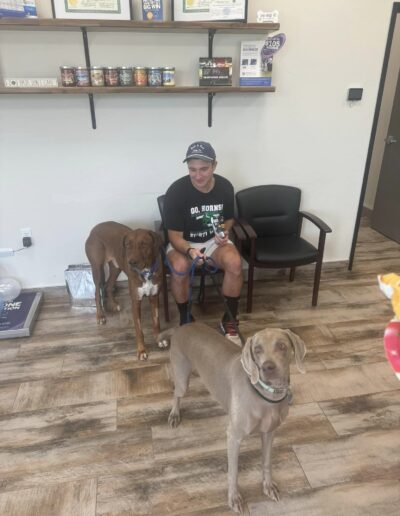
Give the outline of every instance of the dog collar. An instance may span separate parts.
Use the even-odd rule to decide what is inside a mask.
[[[143,281],[146,281],[151,280],[153,275],[157,270],[159,266],[159,259],[157,256],[157,258],[153,264],[150,269],[145,269],[141,270],[133,266],[133,270],[141,277]]]
[[[241,357],[240,361],[241,361],[242,366],[248,377],[251,386],[258,395],[265,400],[271,403],[279,403],[286,399],[288,394],[288,389],[276,388],[270,386],[265,383],[261,380],[258,380],[256,384],[253,384],[250,379],[251,374],[246,368]],[[284,396],[276,401],[264,396],[257,388],[257,385],[263,390],[271,394],[278,394],[284,391]]]
[[[283,397],[277,400],[273,400],[269,398],[264,396],[256,387],[257,386],[253,385],[249,378],[249,382],[251,386],[252,386],[254,390],[261,398],[270,403],[279,403],[283,401],[287,398],[288,394],[287,389]],[[281,390],[283,389],[272,389],[276,392]],[[259,383],[263,384],[263,382],[257,382],[257,384],[255,385],[261,384]]]

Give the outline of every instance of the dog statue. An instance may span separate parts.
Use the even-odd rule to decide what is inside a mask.
[[[161,244],[161,239],[155,232],[143,229],[137,229],[133,230],[126,226],[116,222],[108,221],[96,225],[91,231],[85,245],[86,254],[91,265],[95,291],[97,319],[98,324],[106,324],[106,318],[103,308],[103,300],[106,311],[114,313],[121,310],[113,295],[113,288],[121,270],[127,275],[130,295],[132,304],[132,311],[136,337],[137,355],[140,360],[147,360],[147,353],[144,342],[144,337],[141,325],[141,301],[144,296],[149,296],[152,313],[153,332],[156,337],[160,331],[158,298],[162,280],[160,248]],[[109,264],[109,277],[105,283],[104,263]]]

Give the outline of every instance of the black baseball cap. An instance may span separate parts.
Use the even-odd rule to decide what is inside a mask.
[[[202,141],[198,141],[191,144],[188,148],[186,155],[186,157],[183,162],[186,162],[191,159],[198,159],[209,162],[212,162],[216,160],[216,154],[213,148],[210,143]]]

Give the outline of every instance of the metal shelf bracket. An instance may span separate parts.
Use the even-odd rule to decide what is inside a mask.
[[[212,107],[213,99],[215,95],[215,93],[208,93],[208,127],[212,127]]]
[[[216,29],[208,29],[208,57],[211,58],[213,57],[213,42],[216,31]]]
[[[89,72],[89,81],[90,79],[90,66],[91,68],[90,60],[89,47],[88,43],[87,30],[85,27],[81,27],[81,28],[83,39],[86,66]],[[94,98],[92,93],[88,93],[90,109],[92,124],[92,129],[96,129],[97,125],[96,122],[96,118],[94,104]]]

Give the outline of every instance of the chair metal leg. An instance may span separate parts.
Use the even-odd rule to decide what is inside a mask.
[[[202,304],[204,302],[205,292],[205,275],[203,271],[202,272],[200,278],[200,283],[197,301],[198,301],[199,304]]]
[[[251,313],[252,311],[252,305],[253,287],[254,267],[252,264],[249,264],[248,275],[247,299],[247,313]]]
[[[290,268],[290,270],[289,281],[292,282],[294,280],[295,276],[295,271],[296,269],[297,268],[294,267]]]

